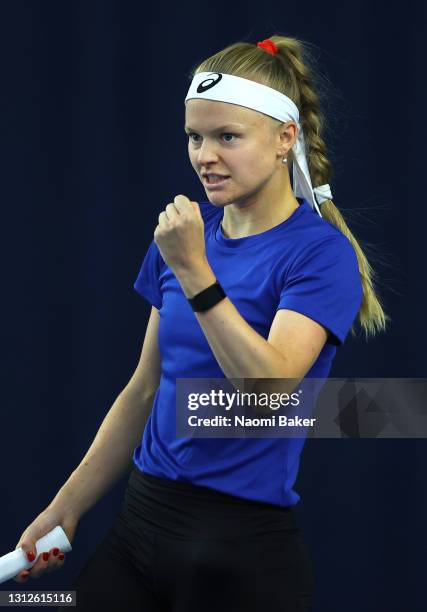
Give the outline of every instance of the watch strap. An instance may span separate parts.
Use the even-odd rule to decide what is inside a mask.
[[[218,281],[216,282],[199,293],[192,298],[188,298],[189,303],[192,307],[193,311],[198,312],[203,312],[209,309],[215,305],[220,301],[226,297],[226,294]]]

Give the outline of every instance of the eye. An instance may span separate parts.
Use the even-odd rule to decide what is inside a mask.
[[[232,133],[224,133],[221,135],[225,136],[229,136],[236,137],[236,135]],[[225,142],[233,142],[229,140],[228,140]]]
[[[189,132],[188,135],[189,139],[194,143],[197,143],[201,141],[197,140],[196,140],[192,137],[198,137],[199,135],[193,132]],[[234,138],[238,138],[237,137],[235,134],[231,133],[222,133],[221,136],[230,136]],[[229,143],[233,142],[233,140],[225,140],[225,142]]]

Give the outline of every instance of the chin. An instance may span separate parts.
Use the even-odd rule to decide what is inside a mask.
[[[206,192],[206,197],[209,202],[213,205],[219,208],[227,205],[233,203],[236,199],[225,193],[218,192],[209,194],[210,193]]]
[[[206,194],[206,199],[213,205],[219,208],[224,206],[228,204],[227,198],[219,198],[214,194],[210,195]]]

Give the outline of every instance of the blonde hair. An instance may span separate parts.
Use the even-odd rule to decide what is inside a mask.
[[[326,145],[322,135],[324,119],[315,85],[311,66],[312,60],[307,44],[296,38],[281,36],[270,36],[279,50],[275,56],[252,43],[238,42],[230,45],[203,61],[192,71],[190,77],[199,72],[220,72],[250,79],[273,88],[288,96],[298,107],[300,115],[300,123],[305,136],[307,161],[313,187],[330,183],[332,168],[328,158]],[[385,329],[386,323],[390,318],[384,311],[374,287],[375,273],[360,245],[349,228],[342,214],[331,200],[325,200],[321,206],[322,217],[337,227],[350,241],[356,253],[363,291],[363,296],[358,315],[359,322],[365,333],[366,339]],[[351,334],[355,335],[354,324],[351,329]],[[287,155],[292,160],[292,150]]]

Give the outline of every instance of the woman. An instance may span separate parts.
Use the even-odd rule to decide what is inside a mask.
[[[208,202],[197,203],[180,194],[164,210],[133,287],[153,305],[140,361],[130,382],[114,404],[86,457],[42,515],[24,532],[18,545],[31,550],[36,539],[57,524],[62,524],[71,539],[81,515],[99,499],[129,465],[129,442],[134,449],[133,468],[118,519],[74,582],[79,610],[115,609],[186,612],[218,610],[280,610],[291,612],[310,609],[313,590],[313,566],[293,511],[299,497],[294,488],[304,439],[176,437],[175,398],[178,378],[235,378],[290,379],[327,378],[337,346],[341,346],[357,315],[367,336],[385,328],[387,318],[374,291],[371,267],[332,200],[329,182],[331,170],[321,132],[323,121],[303,43],[295,39],[276,36],[257,44],[235,43],[201,63],[196,69],[185,102],[190,163],[205,186]],[[31,571],[35,576],[59,564],[53,557],[39,558]]]

